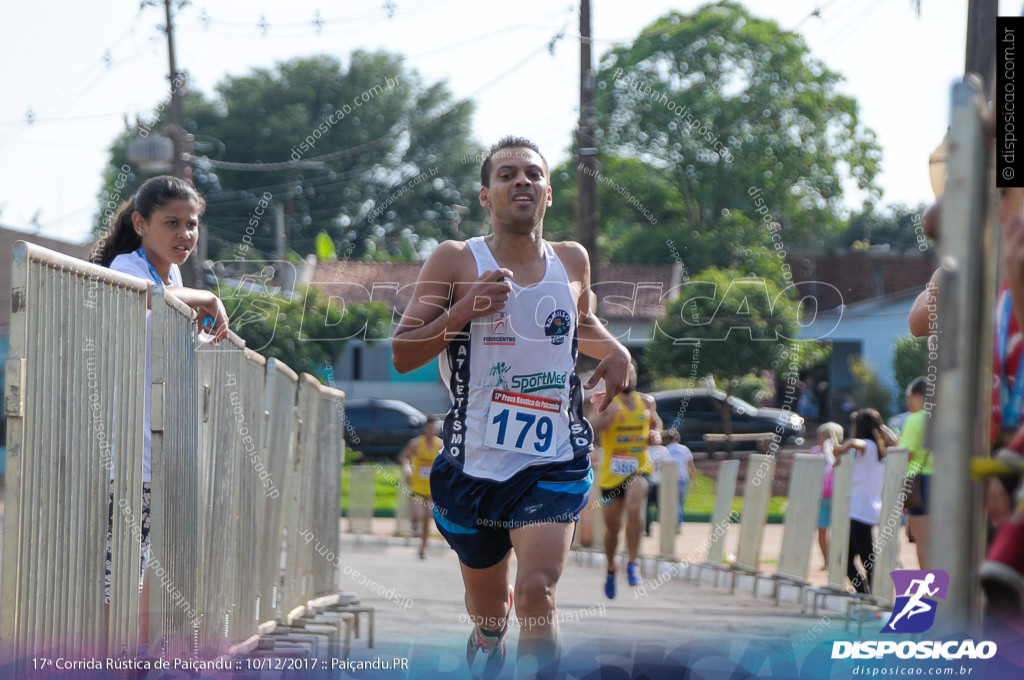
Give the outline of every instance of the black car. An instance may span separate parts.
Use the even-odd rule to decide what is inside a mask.
[[[428,417],[424,413],[403,401],[386,399],[347,399],[345,403],[345,440],[347,448],[362,452],[365,457],[373,459],[387,458],[394,459],[411,439],[422,434],[422,428]]]
[[[691,388],[661,391],[652,393],[657,405],[657,410],[665,428],[676,428],[680,433],[683,444],[696,451],[708,449],[704,438],[706,434],[725,435],[724,411],[730,409],[733,435],[777,433],[781,439],[781,444],[803,444],[806,433],[803,417],[783,409],[756,407],[734,396],[727,396],[724,392],[702,388]],[[739,441],[734,444],[734,449],[756,449],[758,441]],[[721,443],[716,448],[725,448]]]

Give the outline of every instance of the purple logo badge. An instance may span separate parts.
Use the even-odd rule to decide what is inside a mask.
[[[943,570],[898,570],[890,573],[897,594],[892,613],[889,620],[880,632],[885,633],[920,633],[929,629],[933,624],[938,604],[934,598],[945,599],[949,584],[949,575]]]

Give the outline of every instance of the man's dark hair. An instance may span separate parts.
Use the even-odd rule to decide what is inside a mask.
[[[922,395],[922,396],[926,394],[927,381],[925,377],[918,377],[909,384],[906,390],[906,395],[908,396],[912,394]]]
[[[481,185],[489,188],[490,183],[491,165],[492,156],[499,151],[508,148],[527,148],[537,153],[541,158],[544,163],[545,170],[549,171],[549,167],[546,160],[535,143],[525,137],[511,136],[506,136],[493,145],[485,156],[481,166],[480,175]]]

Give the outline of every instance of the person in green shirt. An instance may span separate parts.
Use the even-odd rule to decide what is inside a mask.
[[[908,476],[921,475],[921,484],[924,507],[908,510],[908,527],[914,538],[919,562],[919,569],[924,570],[929,569],[927,550],[929,535],[929,521],[928,517],[930,477],[933,471],[933,462],[931,451],[924,447],[924,433],[930,413],[925,408],[927,382],[924,377],[917,377],[907,388],[905,396],[907,408],[912,413],[905,422],[898,445],[909,450]]]

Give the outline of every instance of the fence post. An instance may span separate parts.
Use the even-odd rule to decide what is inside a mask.
[[[350,473],[349,498],[349,531],[353,533],[372,533],[372,523],[374,515],[375,497],[375,468],[370,466],[353,466]]]
[[[929,507],[932,528],[929,550],[934,568],[946,571],[950,577],[947,597],[936,617],[937,629],[946,634],[974,630],[980,621],[980,592],[977,569],[983,552],[985,534],[979,487],[971,478],[971,458],[987,453],[991,403],[992,309],[994,300],[996,251],[999,234],[994,162],[989,152],[991,140],[982,121],[983,99],[979,82],[973,75],[952,89],[947,183],[942,205],[941,268],[938,297],[940,334],[936,334],[939,376],[927,439],[934,456],[933,499],[943,499]]]

